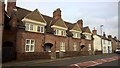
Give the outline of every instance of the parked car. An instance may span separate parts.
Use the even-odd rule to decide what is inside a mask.
[[[120,48],[118,48],[115,50],[115,54],[116,53],[120,54]]]

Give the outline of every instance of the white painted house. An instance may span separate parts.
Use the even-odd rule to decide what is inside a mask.
[[[94,29],[93,32],[93,39],[94,37],[93,44],[93,49],[94,53],[97,52],[108,53],[112,53],[112,47],[111,40],[108,39],[105,35],[104,33],[103,36],[97,34],[97,30]],[[102,44],[101,45],[101,43],[102,43]]]
[[[112,53],[112,46],[111,41],[107,38],[102,36],[102,53]]]

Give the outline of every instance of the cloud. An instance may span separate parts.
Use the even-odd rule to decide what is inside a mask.
[[[48,1],[44,0],[31,0],[33,1],[29,0],[30,1],[26,0],[25,1],[23,0],[16,0],[18,1],[17,4],[18,6],[23,7],[30,10],[33,10],[37,8],[39,9],[41,13],[49,16],[52,16],[52,12],[57,8],[60,8],[62,11],[62,18],[66,21],[75,23],[73,22],[75,22],[80,19],[83,19],[84,23],[84,26],[89,26],[92,31],[93,27],[96,27],[97,31],[98,29],[98,34],[100,34],[100,25],[104,25],[103,27],[103,31],[107,33],[105,34],[110,34],[116,36],[118,35],[118,18],[117,14],[118,8],[117,10],[118,6],[117,3],[115,3],[116,0],[113,1],[115,2],[109,2],[113,0],[101,0],[102,2],[100,3],[96,3],[95,0],[91,0],[95,2],[93,3],[89,2],[75,2],[79,0],[74,0],[74,2],[66,2],[67,0],[66,1],[60,0],[62,2],[56,2],[59,0],[53,1],[55,0],[50,0]],[[85,1],[89,1],[87,0],[85,0]],[[105,1],[106,1],[108,2],[103,2]],[[51,1],[52,2],[48,2],[50,1]],[[84,1],[82,0],[80,0],[82,1]],[[45,2],[43,1],[47,1]],[[27,1],[29,2],[26,2]]]
[[[92,31],[95,26],[98,32],[99,35],[100,33],[100,25],[104,25],[102,29],[104,33],[105,32],[108,36],[110,34],[114,36],[117,36],[118,38],[118,16],[113,16],[113,17],[105,19],[105,18],[89,17],[85,17],[84,20],[84,26],[89,26]]]

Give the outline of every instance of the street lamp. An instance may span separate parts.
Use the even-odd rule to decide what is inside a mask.
[[[101,37],[101,49],[103,53],[102,41],[102,29],[103,25],[100,25]]]

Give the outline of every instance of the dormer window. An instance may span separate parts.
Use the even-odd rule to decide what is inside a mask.
[[[80,33],[75,32],[71,32],[73,33],[73,38],[80,38]]]
[[[91,35],[87,34],[85,34],[86,38],[86,39],[91,40]]]
[[[54,34],[57,35],[62,36],[66,36],[66,30],[56,29],[53,30],[55,31]]]
[[[37,32],[44,33],[44,26],[38,25],[37,28]]]
[[[33,31],[34,26],[33,25],[33,24],[26,23],[25,26],[26,27],[25,30],[28,31]]]
[[[31,23],[30,25],[30,31],[34,30],[33,29],[33,25]]]

